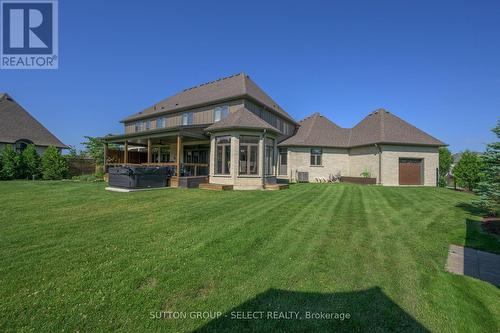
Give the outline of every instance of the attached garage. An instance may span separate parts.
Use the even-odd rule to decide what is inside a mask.
[[[401,158],[399,160],[399,185],[423,185],[423,159]]]

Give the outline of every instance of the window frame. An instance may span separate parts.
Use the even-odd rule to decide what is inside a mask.
[[[231,175],[231,147],[232,139],[230,135],[226,135],[220,136],[215,137],[215,156],[214,175],[222,175],[224,176]],[[221,154],[220,169],[219,167],[219,146],[221,149]],[[224,139],[228,139],[229,142],[219,143],[219,141]],[[229,154],[229,160],[227,158]]]
[[[322,155],[323,153],[322,148],[311,148],[310,151],[310,166],[322,166]]]
[[[239,137],[238,163],[238,174],[245,176],[259,176],[259,148],[260,136],[245,135]],[[243,147],[246,151],[246,159],[245,163],[246,163],[245,171],[242,172],[241,165],[242,167],[242,161],[241,157],[242,149]],[[252,149],[255,153],[255,166],[253,171],[251,167],[251,163]],[[256,142],[243,142],[246,138],[256,139]]]
[[[181,125],[184,126],[189,126],[194,124],[194,112],[190,111],[182,113]],[[186,122],[185,124],[185,120],[186,118]]]
[[[156,121],[156,127],[157,129],[161,128],[165,128],[165,122],[166,124],[165,118],[157,118]]]
[[[216,122],[225,119],[229,114],[229,106],[227,105],[222,105],[214,108],[214,116],[213,121]],[[219,114],[218,116],[216,115]]]
[[[273,175],[275,174],[276,159],[275,148],[275,139],[267,137],[264,137],[264,172],[266,176]],[[271,143],[273,144],[268,144]],[[268,153],[270,152],[271,154]]]

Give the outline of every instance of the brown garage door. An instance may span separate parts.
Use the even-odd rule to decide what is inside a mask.
[[[399,159],[399,185],[422,185],[422,159],[405,159]]]

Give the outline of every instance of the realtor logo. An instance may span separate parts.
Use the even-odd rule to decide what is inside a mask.
[[[58,4],[57,0],[34,0],[30,1],[18,0],[5,0],[0,2],[1,11],[0,15],[1,21],[1,34],[0,69],[58,69]]]

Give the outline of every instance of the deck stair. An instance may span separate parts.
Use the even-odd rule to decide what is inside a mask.
[[[212,190],[223,191],[227,190],[231,190],[233,189],[233,185],[218,184],[212,183],[203,183],[199,184],[199,186],[200,189]]]

